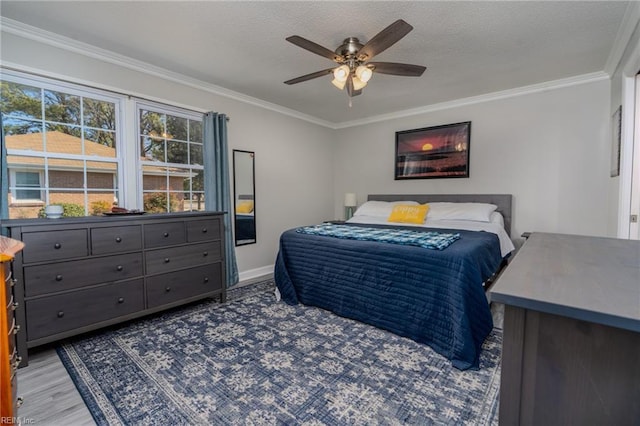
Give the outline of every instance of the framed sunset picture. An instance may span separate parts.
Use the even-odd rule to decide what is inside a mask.
[[[396,132],[395,167],[395,180],[412,179],[451,178],[469,178],[469,155],[471,122],[465,122],[404,131]]]

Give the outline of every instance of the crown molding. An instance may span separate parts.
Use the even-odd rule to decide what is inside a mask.
[[[396,119],[443,110],[460,107],[507,98],[537,93],[550,90],[554,90],[577,85],[610,79],[610,76],[604,72],[591,73],[522,87],[465,98],[425,106],[371,117],[363,119],[340,123],[335,126],[335,129],[340,129],[358,126]]]
[[[630,40],[640,20],[640,2],[636,1],[629,1],[619,28],[612,48],[606,62],[604,70],[610,75],[614,74],[618,67]]]
[[[241,102],[276,112],[328,128],[335,128],[335,123],[324,120],[269,102],[240,93],[181,74],[94,46],[4,17],[0,17],[0,27],[2,31],[68,51],[110,63],[142,73],[185,85],[194,88]]]

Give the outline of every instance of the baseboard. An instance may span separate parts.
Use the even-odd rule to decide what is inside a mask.
[[[269,265],[245,271],[239,272],[239,281],[238,285],[244,285],[249,284],[253,280],[257,278],[263,278],[269,275],[273,275],[274,269],[274,264]]]

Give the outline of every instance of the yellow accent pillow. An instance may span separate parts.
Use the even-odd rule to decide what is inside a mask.
[[[254,202],[252,201],[248,200],[246,201],[239,201],[236,206],[236,213],[250,213],[253,211],[254,207]]]
[[[408,223],[421,224],[425,222],[425,219],[429,209],[428,203],[423,205],[398,205],[394,206],[392,211],[387,220],[389,222]]]

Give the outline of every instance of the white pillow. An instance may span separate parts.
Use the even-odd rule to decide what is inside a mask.
[[[504,228],[504,218],[502,214],[496,211],[494,211],[490,216],[490,222],[493,223],[499,224],[500,226]]]
[[[464,203],[442,202],[427,203],[430,206],[427,217],[427,220],[464,220],[486,222],[491,222],[491,215],[497,208],[497,206],[492,204],[478,203]]]
[[[366,216],[381,217],[388,218],[392,211],[394,206],[399,204],[410,205],[418,205],[419,203],[412,201],[397,201],[393,202],[379,201],[367,201],[358,208],[354,214],[354,216]]]

